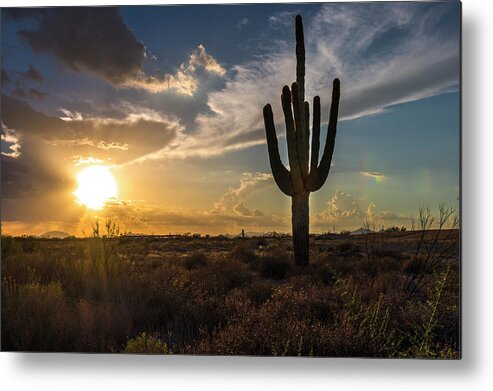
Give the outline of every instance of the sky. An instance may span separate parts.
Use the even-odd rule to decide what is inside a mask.
[[[359,228],[368,218],[380,226],[409,226],[423,205],[435,209],[441,202],[458,209],[460,188],[460,2],[431,2],[220,5],[2,9],[1,18],[1,127],[1,218],[3,234],[38,235],[55,229],[82,237],[96,221],[112,220],[134,233],[157,234],[177,233],[228,234],[290,231],[290,199],[277,188],[270,170],[261,110],[266,103],[272,104],[283,162],[287,165],[287,152],[280,94],[283,86],[295,81],[294,16],[303,16],[306,52],[306,97],[320,96],[322,104],[321,149],[325,140],[333,78],[341,79],[341,96],[336,144],[329,178],[322,188],[310,196],[310,230],[317,232]],[[85,199],[80,199],[82,175],[89,167],[100,167],[106,176],[90,176],[86,196],[108,194],[97,210]]]

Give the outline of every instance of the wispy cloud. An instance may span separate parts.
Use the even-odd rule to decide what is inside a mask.
[[[207,53],[204,46],[201,44],[191,53],[187,63],[182,63],[175,74],[161,74],[157,73],[153,75],[148,75],[142,71],[137,72],[121,82],[121,87],[137,88],[144,89],[152,93],[157,93],[169,90],[173,90],[181,94],[192,96],[199,86],[199,79],[197,75],[197,69],[201,68],[210,73],[222,76],[226,75],[226,70],[221,66],[213,56]]]
[[[213,56],[207,53],[205,48],[201,43],[192,53],[189,60],[188,67],[189,71],[192,72],[196,70],[196,67],[203,67],[206,71],[217,74],[221,76],[225,75],[226,71],[217,61]]]
[[[276,30],[283,29],[287,28],[287,27],[292,25],[296,12],[292,11],[281,11],[269,16],[268,21],[271,28]]]
[[[385,178],[385,175],[379,172],[373,171],[361,171],[360,174],[367,177],[380,178]]]
[[[342,85],[340,118],[344,120],[380,113],[389,106],[435,95],[458,86],[459,76],[459,37],[457,31],[447,34],[435,28],[453,4],[439,3],[424,6],[418,3],[381,3],[325,4],[314,17],[305,20],[306,53],[307,63],[306,92],[308,97],[320,94],[324,108],[328,107],[333,77],[340,77]],[[295,61],[293,36],[288,41],[275,43],[270,53],[244,64],[233,66],[224,89],[210,93],[207,102],[211,112],[198,115],[194,133],[175,149],[167,148],[148,157],[157,158],[165,156],[211,156],[264,143],[265,139],[261,114],[263,105],[268,102],[272,103],[275,119],[282,135],[283,119],[279,98],[282,86],[293,81],[295,77]],[[290,19],[289,30],[292,30],[293,15],[275,16],[271,18],[276,27],[283,21]]]
[[[237,28],[241,30],[242,29],[246,27],[250,22],[248,18],[244,17],[246,18],[241,19],[241,21],[237,24]]]
[[[1,154],[4,156],[14,158],[19,158],[21,155],[21,147],[20,136],[13,129],[9,129],[2,121],[1,126],[1,139],[2,149]]]
[[[85,156],[87,157],[81,156],[74,156],[72,158],[74,162],[73,164],[77,167],[77,166],[86,165],[100,164],[104,162],[104,160],[95,158],[91,156]]]

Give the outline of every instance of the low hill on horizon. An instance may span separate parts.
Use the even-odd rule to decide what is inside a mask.
[[[48,239],[59,238],[61,239],[66,238],[70,236],[68,233],[61,231],[50,231],[45,233],[44,233],[38,237],[42,238],[46,238]]]

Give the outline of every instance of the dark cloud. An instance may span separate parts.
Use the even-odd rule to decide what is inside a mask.
[[[1,85],[3,86],[11,82],[11,79],[9,74],[3,68],[1,71]]]
[[[53,152],[44,140],[54,137],[59,134],[71,134],[70,128],[66,127],[62,120],[45,115],[34,110],[25,102],[6,95],[2,95],[1,105],[2,109],[2,134],[9,132],[15,136],[21,153],[17,156],[8,156],[2,153],[1,176],[2,200],[12,200],[16,202],[21,202],[26,199],[28,205],[34,199],[43,197],[50,193],[58,191],[72,185],[58,164],[52,160]],[[7,209],[3,203],[2,214],[2,219],[13,216],[14,205]],[[19,205],[19,210],[24,209]]]
[[[33,134],[29,134],[21,136],[22,148],[22,152],[19,157],[14,157],[2,155],[1,160],[1,174],[2,202],[8,199],[18,201],[27,200],[28,204],[51,193],[63,190],[72,185],[72,184],[63,173],[59,166],[46,157],[47,153],[46,147],[39,135]],[[4,207],[2,210],[2,219],[11,213]]]
[[[158,150],[172,142],[183,129],[178,120],[165,117],[154,111],[126,105],[123,109],[127,110],[127,116],[118,119],[101,117],[89,118],[78,117],[72,120],[63,120],[59,118],[46,115],[35,110],[26,102],[7,95],[2,95],[2,120],[8,128],[13,129],[21,135],[26,134],[36,134],[51,145],[63,150],[69,155],[91,155],[96,158],[105,159],[110,157],[114,163],[123,163]],[[22,98],[34,97],[32,90],[26,91],[18,88],[16,95]],[[43,92],[37,91],[33,92],[42,96]]]
[[[27,99],[42,100],[49,95],[47,93],[34,88],[30,88],[30,89],[26,91],[25,89],[21,88],[17,88],[11,92],[12,96],[17,97],[15,98]]]
[[[26,102],[7,95],[2,95],[1,105],[2,107],[2,120],[9,128],[13,129],[17,132],[27,134],[37,134],[42,135],[44,139],[49,139],[58,136],[62,134],[66,137],[75,137],[75,135],[67,125],[67,123],[58,118],[54,117],[48,116],[35,110]],[[25,91],[23,93],[27,95]]]
[[[27,70],[23,72],[19,72],[19,75],[24,79],[30,81],[43,82],[44,78],[40,71],[39,71],[30,64],[29,65]]]
[[[25,159],[23,154],[21,158],[14,158],[2,155],[1,175],[2,191],[2,200],[9,199],[17,200],[39,196],[42,192],[52,188],[53,183],[52,178],[47,171],[40,169],[40,164],[32,164],[29,158]]]
[[[34,88],[30,88],[28,91],[28,94],[29,98],[37,100],[42,100],[48,96],[48,93],[39,90]]]
[[[55,56],[70,69],[77,71],[83,69],[98,75],[116,85],[121,84],[141,70],[145,57],[145,45],[137,39],[125,23],[117,8],[109,7],[58,7],[56,8],[30,9],[12,9],[7,12],[8,16],[16,20],[27,18],[32,18],[38,21],[38,27],[33,30],[22,30],[18,33],[28,45],[36,52],[48,53]]]
[[[25,90],[22,88],[18,88],[16,89],[15,89],[11,92],[12,96],[23,99],[27,98],[27,94]]]
[[[117,7],[57,7],[22,10],[18,9],[7,12],[7,17],[17,20],[26,19],[35,19],[38,25],[33,29],[23,29],[17,33],[35,52],[52,54],[68,68],[77,72],[83,70],[99,76],[118,87],[140,89],[155,93],[172,90],[184,95],[192,96],[199,88],[200,71],[225,77],[226,71],[213,56],[208,53],[203,45],[199,45],[190,55],[188,61],[181,64],[174,73],[162,73],[157,71],[153,74],[147,74],[144,70],[143,66],[147,56],[145,45],[137,39],[125,23]],[[35,76],[32,71],[27,76]]]

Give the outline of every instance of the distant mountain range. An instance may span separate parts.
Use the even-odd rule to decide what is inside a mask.
[[[38,236],[39,238],[52,239],[62,239],[68,237],[72,235],[62,231],[50,231]],[[245,237],[274,237],[279,236],[281,237],[287,235],[286,233],[264,232],[258,232],[250,231],[245,233]],[[373,231],[366,229],[360,228],[350,232],[350,235],[359,235],[363,234],[372,233]],[[241,236],[241,233],[237,234],[223,234],[222,236],[229,238],[233,238]],[[141,234],[131,233],[126,236],[153,236],[151,235]],[[315,234],[318,236],[324,236],[324,234]],[[337,234],[329,234],[332,235],[339,235]]]
[[[41,238],[45,238],[50,239],[57,238],[61,239],[66,238],[70,236],[68,233],[61,231],[50,231],[38,236]]]

